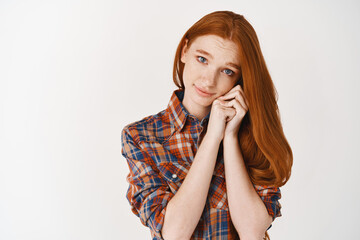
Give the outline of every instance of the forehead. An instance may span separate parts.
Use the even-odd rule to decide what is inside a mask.
[[[216,57],[216,56],[221,57],[227,56],[228,58],[232,58],[232,60],[238,60],[239,58],[239,48],[237,44],[231,40],[225,39],[216,35],[206,35],[198,37],[191,43],[190,49],[194,51],[200,49],[204,50],[209,53]]]

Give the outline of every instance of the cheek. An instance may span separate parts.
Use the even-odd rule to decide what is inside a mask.
[[[229,81],[228,83],[224,84],[219,88],[219,92],[221,93],[219,96],[225,95],[227,93],[234,87],[236,83],[231,82]]]
[[[188,68],[190,67],[185,65],[183,72],[183,80],[185,87],[191,85],[193,75],[191,71],[192,70]]]
[[[229,91],[235,86],[236,82],[230,81],[224,81],[224,84],[222,84],[221,89],[222,92],[227,93]],[[228,80],[227,78],[226,80]]]
[[[192,76],[199,76],[205,73],[206,75],[206,71],[208,71],[207,67],[200,64],[200,63],[193,59],[194,60],[189,60],[187,64],[187,70],[191,75]]]
[[[184,81],[186,80],[186,78],[189,74],[188,75],[189,70],[187,64],[185,64],[183,71],[183,75],[182,73]]]
[[[199,69],[197,69],[194,65],[187,63],[184,68],[183,75],[184,82],[185,81],[192,81],[198,77],[200,72]]]

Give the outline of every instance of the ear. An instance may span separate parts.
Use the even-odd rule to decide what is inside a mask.
[[[186,55],[188,49],[187,45],[188,41],[188,39],[185,39],[185,43],[182,49],[181,54],[181,62],[184,63],[185,63]]]

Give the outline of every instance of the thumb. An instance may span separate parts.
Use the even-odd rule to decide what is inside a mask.
[[[236,115],[236,110],[234,108],[230,107],[229,107],[225,109],[224,109],[226,117],[226,122],[228,122],[232,120]]]

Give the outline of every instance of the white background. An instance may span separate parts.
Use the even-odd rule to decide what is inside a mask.
[[[282,217],[276,219],[269,233],[273,240],[304,239],[358,239],[360,190],[359,185],[359,144],[360,38],[360,4],[356,1],[211,1],[78,1],[8,1],[0,0],[0,239],[9,240],[31,239],[42,240],[85,239],[89,240],[118,239],[150,239],[150,232],[131,211],[126,198],[128,165],[120,152],[121,129],[127,124],[165,109],[175,86],[172,82],[172,65],[176,48],[185,31],[205,14],[218,10],[230,10],[244,15],[257,32],[266,62],[278,92],[280,112],[285,134],[293,150],[294,162],[291,179],[282,189]]]

